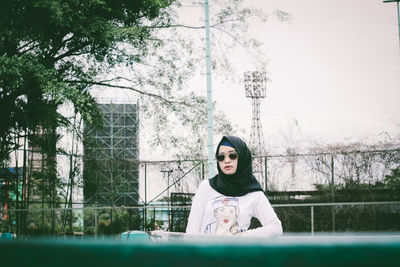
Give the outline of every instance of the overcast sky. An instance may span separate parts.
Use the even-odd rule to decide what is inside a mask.
[[[330,144],[360,142],[372,144],[400,136],[400,52],[396,3],[385,3],[375,0],[246,0],[247,4],[270,13],[277,9],[288,12],[292,17],[291,23],[281,23],[272,18],[264,24],[251,24],[249,31],[251,35],[263,42],[262,50],[267,67],[267,97],[262,101],[261,110],[263,132],[268,153],[281,153],[290,145],[306,147],[316,142],[320,144]],[[216,73],[212,73],[213,99],[217,104],[217,109],[222,110],[235,125],[247,132],[241,136],[249,141],[252,116],[251,100],[245,98],[244,86],[242,82],[225,81]],[[231,59],[235,62],[236,74],[242,76],[245,71],[253,70],[247,51],[236,51]],[[206,86],[205,67],[200,66],[201,75],[188,84],[191,89],[206,95]],[[184,0],[183,17],[190,18],[194,14],[203,16],[205,9],[189,0]],[[156,160],[161,158],[153,158],[154,154],[142,147],[141,158]],[[214,148],[221,137],[214,136]],[[200,32],[203,43],[205,33]],[[210,0],[210,10],[214,1]]]
[[[396,3],[387,4],[377,0],[283,0],[255,1],[248,1],[252,6],[264,9],[267,13],[277,8],[286,11],[293,16],[291,23],[278,23],[274,19],[262,25],[252,25],[250,31],[264,43],[263,50],[268,61],[267,70],[268,74],[267,95],[261,106],[262,122],[267,148],[272,150],[284,146],[289,139],[293,142],[314,141],[322,143],[347,143],[361,141],[372,143],[385,140],[386,134],[380,134],[386,131],[392,138],[400,134],[400,64]],[[251,121],[251,101],[245,98],[243,84],[220,83],[214,74],[213,96],[219,108],[223,110],[234,123],[245,129],[250,135]],[[246,71],[248,59],[239,53],[239,73]],[[230,96],[226,97],[228,91]]]

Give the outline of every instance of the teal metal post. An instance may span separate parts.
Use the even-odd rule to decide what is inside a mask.
[[[314,206],[311,206],[311,235],[314,235]]]
[[[398,23],[398,27],[399,43],[399,49],[400,47],[400,15],[399,2],[400,0],[386,0],[382,2],[385,3],[395,2],[397,3],[397,7]]]
[[[212,97],[211,76],[211,72],[210,49],[210,45],[209,12],[209,7],[208,0],[205,0],[205,10],[206,44],[206,66],[207,88],[207,106],[208,128],[208,158],[209,176],[210,178],[214,176],[214,169],[213,136],[213,108]]]
[[[144,173],[145,171],[144,177],[145,181],[144,182],[144,189],[145,193],[144,200],[143,217],[143,231],[146,231],[146,226],[147,208],[147,165],[145,162],[144,169]]]
[[[399,40],[399,49],[400,47],[400,15],[399,4],[399,0],[397,0],[397,8],[398,22],[398,26]]]
[[[331,158],[331,191],[332,203],[336,202],[335,201],[335,189],[334,172],[334,157],[332,153]],[[335,232],[335,205],[333,204],[331,208],[332,210],[332,232]]]

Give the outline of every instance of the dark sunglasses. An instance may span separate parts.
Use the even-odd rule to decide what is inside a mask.
[[[234,160],[238,158],[238,154],[235,152],[230,152],[228,155],[231,160]],[[217,162],[218,161],[224,161],[226,155],[224,154],[220,154],[216,155]]]

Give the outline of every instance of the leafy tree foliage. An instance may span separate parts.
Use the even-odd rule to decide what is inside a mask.
[[[198,92],[199,88],[188,90],[186,80],[203,66],[204,52],[202,40],[204,33],[204,21],[189,23],[179,17],[180,2],[175,0],[85,0],[3,0],[0,6],[0,163],[5,166],[10,152],[20,146],[19,138],[26,138],[47,153],[47,166],[41,175],[46,176],[46,183],[51,187],[45,189],[54,205],[58,185],[55,155],[60,152],[55,146],[60,137],[57,133],[60,127],[75,127],[71,119],[60,114],[59,107],[65,103],[72,104],[75,114],[79,113],[86,126],[99,127],[101,123],[101,113],[90,91],[94,88],[124,89],[134,92],[140,99],[142,124],[152,127],[147,139],[167,150],[172,147],[184,148],[198,148],[192,155],[198,158],[205,154],[201,144],[205,145],[206,105],[205,97]],[[258,18],[263,21],[268,17],[256,10],[242,7],[242,0],[218,0],[213,3],[211,19],[213,54],[213,68],[223,74],[232,74],[233,70],[228,59],[236,46],[258,50],[260,43],[255,40],[246,38],[248,19]],[[223,114],[216,114],[216,133],[231,133],[235,130]],[[277,11],[272,14],[282,20],[287,20],[287,13]],[[33,136],[41,131],[43,139],[34,141]],[[195,2],[194,6],[202,12],[203,5]],[[230,37],[222,40],[221,35]]]
[[[24,190],[33,189],[38,191],[34,194],[54,208],[59,199],[57,190],[60,185],[56,166],[57,144],[60,137],[57,133],[58,129],[64,126],[71,127],[71,122],[57,111],[63,103],[72,103],[76,113],[80,114],[87,126],[99,126],[101,115],[94,98],[90,95],[89,90],[101,73],[123,62],[137,61],[146,56],[146,46],[152,30],[150,25],[160,26],[168,22],[169,15],[165,10],[174,1],[157,1],[153,0],[135,1],[122,0],[112,1],[105,0],[83,1],[68,0],[64,1],[56,0],[14,1],[1,1],[0,13],[0,164],[6,166],[10,151],[17,149],[20,145],[20,138],[28,138],[31,145],[36,146],[43,154],[43,165],[35,184],[25,185],[26,177],[23,178]],[[55,231],[55,214],[51,214],[51,233]],[[20,181],[12,181],[17,188]],[[126,46],[131,48],[128,53]],[[17,225],[19,220],[17,215]]]
[[[61,115],[47,112],[66,102],[72,102],[76,111],[82,115],[86,125],[98,125],[100,115],[93,98],[88,91],[94,87],[127,89],[141,96],[141,112],[146,125],[154,125],[149,138],[157,145],[177,146],[182,137],[167,130],[178,120],[183,128],[195,133],[190,139],[197,142],[198,128],[205,127],[205,97],[195,92],[198,88],[189,91],[185,82],[198,68],[203,66],[204,52],[202,39],[204,34],[204,20],[187,22],[179,16],[181,5],[177,0],[144,0],[140,1],[120,0],[89,0],[85,1],[69,0],[50,0],[20,1],[6,0],[1,3],[0,18],[0,116],[2,123],[0,127],[1,159],[5,158],[13,147],[12,133],[21,134],[22,130],[31,129],[50,119],[68,123]],[[237,46],[245,47],[250,54],[253,50],[254,58],[260,59],[259,41],[247,37],[249,19],[265,21],[269,16],[257,10],[244,7],[241,0],[215,0],[211,9],[211,22],[214,68],[233,77],[234,72],[229,59]],[[223,115],[216,117],[217,132],[233,130]],[[281,11],[275,11],[271,14],[282,21],[288,20],[288,14]],[[194,2],[192,7],[203,13],[203,4]],[[261,59],[256,68],[263,68]],[[220,36],[230,37],[224,39]]]
[[[379,188],[381,186],[386,189],[400,189],[400,168],[396,168],[391,170],[391,174],[385,176],[384,180],[380,183],[376,183],[376,184]]]
[[[5,158],[13,147],[12,133],[20,134],[21,130],[32,129],[50,120],[62,120],[61,116],[50,111],[66,101],[72,102],[76,110],[80,112],[87,124],[94,124],[99,114],[94,100],[88,90],[99,73],[122,62],[140,61],[147,53],[147,44],[144,40],[150,38],[151,28],[145,25],[156,25],[161,26],[167,23],[169,15],[164,10],[174,1],[156,1],[152,0],[138,1],[121,0],[115,1],[38,0],[34,1],[16,1],[6,0],[1,3],[0,18],[0,122],[1,159]],[[128,53],[120,43],[129,44],[137,53]]]

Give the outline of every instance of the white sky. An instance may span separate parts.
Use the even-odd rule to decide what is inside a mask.
[[[396,4],[374,0],[246,0],[246,4],[262,9],[268,14],[279,8],[292,16],[291,23],[281,23],[272,18],[264,24],[251,24],[250,34],[263,42],[262,50],[267,64],[267,96],[261,103],[262,126],[268,154],[284,152],[288,145],[300,147],[306,147],[314,142],[325,144],[364,142],[372,144],[400,136],[400,52]],[[236,83],[225,81],[216,73],[212,73],[213,99],[217,104],[217,109],[222,110],[233,123],[246,131],[243,138],[249,141],[252,116],[251,100],[245,98],[244,86],[242,82]],[[251,66],[251,60],[244,49],[233,51],[232,56],[236,74],[242,77],[245,71],[254,70]],[[200,67],[201,78],[196,77],[189,84],[190,89],[206,95],[205,65]],[[201,6],[191,4],[193,0],[184,0],[184,10],[182,15],[185,20],[205,12]],[[154,153],[147,149],[145,140],[141,140],[141,160],[160,160],[160,154]],[[214,148],[219,140],[220,136],[214,136]],[[205,33],[198,33],[203,42]],[[163,153],[162,159],[172,158]],[[209,0],[212,9],[213,0]]]
[[[315,141],[323,143],[332,143],[364,141],[372,143],[385,140],[382,132],[387,132],[392,138],[400,135],[400,67],[399,44],[396,3],[386,4],[379,0],[286,0],[248,1],[248,3],[269,13],[275,9],[281,9],[291,14],[293,18],[291,23],[279,23],[272,19],[263,25],[252,25],[251,32],[264,43],[263,50],[268,61],[267,75],[270,80],[267,84],[267,97],[261,104],[262,123],[267,149],[272,150],[281,148],[289,143],[300,143],[304,141]],[[217,107],[223,110],[233,122],[246,130],[249,136],[251,125],[251,101],[245,98],[243,84],[220,83],[213,73],[213,100],[217,102]],[[246,70],[248,59],[239,53],[237,69],[241,74]]]

